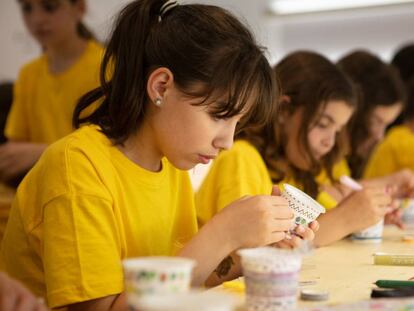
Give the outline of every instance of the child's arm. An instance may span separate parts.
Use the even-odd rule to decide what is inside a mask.
[[[46,308],[42,301],[37,298],[27,289],[23,285],[17,281],[9,277],[5,273],[0,272],[0,310],[6,311],[21,310],[29,310],[46,311]]]
[[[385,193],[384,188],[366,189],[355,192],[339,203],[337,207],[318,217],[320,228],[313,243],[317,246],[324,246],[339,240],[356,231],[364,229],[380,221],[384,216],[391,201],[391,197]]]
[[[34,165],[48,145],[44,144],[24,142],[10,141],[0,146],[0,181],[8,181],[23,174],[29,170]]]
[[[211,274],[205,283],[206,286],[216,286],[224,282],[232,280],[242,275],[242,271],[240,259],[236,251],[234,251],[224,259],[221,262]],[[278,242],[272,245],[272,246],[280,248],[294,248],[299,247],[304,241],[310,241],[314,239],[315,233],[318,229],[319,225],[317,221],[313,222],[307,227],[298,226],[295,231],[297,235],[293,235],[291,239],[285,239]]]
[[[100,298],[71,305],[67,306],[69,311],[128,311],[126,300],[126,296],[124,292],[118,295],[113,295]]]
[[[285,238],[285,232],[289,230],[293,224],[293,212],[288,206],[287,201],[279,196],[254,196],[252,197],[245,197],[234,202],[222,210],[200,229],[199,233],[187,244],[178,255],[191,258],[196,260],[197,264],[194,270],[193,279],[193,284],[199,286],[203,284],[218,266],[220,262],[230,254],[240,248],[245,248],[261,246],[272,244]],[[236,275],[239,270],[234,272]]]
[[[398,198],[405,197],[410,197],[414,196],[414,172],[409,169],[404,169],[395,173],[381,177],[372,178],[368,179],[361,180],[360,183],[365,186],[379,186],[386,187],[391,186],[396,188],[394,196]]]

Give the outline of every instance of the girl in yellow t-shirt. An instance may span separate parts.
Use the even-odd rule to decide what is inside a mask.
[[[0,181],[18,182],[21,178],[34,164],[48,145],[73,131],[72,122],[72,116],[74,108],[78,100],[83,94],[99,86],[99,70],[103,49],[92,37],[81,21],[85,11],[85,0],[61,0],[53,1],[31,0],[19,0],[23,18],[28,30],[42,48],[43,54],[38,58],[25,65],[20,71],[19,76],[14,87],[14,99],[4,132],[9,141],[0,147]]]
[[[362,178],[366,164],[374,148],[383,138],[387,126],[393,122],[400,113],[403,107],[405,93],[403,84],[396,70],[369,52],[357,50],[348,54],[338,61],[338,65],[356,85],[360,93],[358,107],[348,125],[350,152],[347,159],[351,172],[353,178],[358,179]]]
[[[358,107],[355,113],[349,123],[347,129],[349,138],[350,152],[347,156],[347,159],[351,172],[353,178],[359,179],[365,176],[363,174],[370,157],[377,144],[382,141],[386,128],[399,114],[404,105],[405,95],[404,86],[395,69],[381,61],[377,56],[365,51],[355,51],[343,57],[338,63],[338,66],[348,75],[358,88],[360,93]],[[364,184],[371,185],[377,184],[397,187],[398,191],[394,194],[399,197],[409,196],[414,194],[414,174],[407,170],[401,170],[392,174],[377,178],[363,181]]]
[[[312,52],[300,51],[291,54],[284,58],[274,69],[283,90],[278,114],[274,114],[270,123],[259,129],[246,130],[240,136],[243,140],[237,141],[231,150],[222,152],[214,163],[205,181],[197,195],[196,203],[199,220],[203,224],[227,203],[243,195],[266,193],[272,183],[290,183],[300,188],[323,203],[336,204],[335,200],[322,191],[322,185],[317,182],[336,184],[335,174],[342,174],[339,165],[334,171],[334,166],[343,156],[346,142],[343,129],[351,116],[356,104],[356,94],[351,82],[341,73],[335,65],[321,55]],[[319,217],[320,228],[313,243],[320,246],[331,243],[355,231],[376,223],[385,214],[385,208],[380,206],[391,200],[382,189],[360,191],[350,195],[337,206]]]
[[[403,109],[406,96],[403,84],[395,68],[385,63],[376,56],[366,51],[357,50],[345,56],[338,62],[338,66],[345,72],[358,88],[360,93],[358,107],[347,127],[350,150],[347,159],[353,178],[358,179],[365,178],[360,182],[366,186],[383,186],[392,189],[392,196],[399,199],[414,196],[414,173],[407,169],[400,169],[386,174],[364,173],[368,169],[367,165],[375,148],[383,139],[386,127],[393,122]],[[399,219],[400,210],[394,209],[394,217],[387,214],[386,221],[390,220],[400,226],[403,225]],[[387,167],[390,163],[385,158],[381,160],[381,167]]]
[[[369,161],[364,173],[364,178],[369,178],[385,176],[400,171],[398,170],[407,169],[414,171],[414,83],[414,72],[410,66],[414,52],[412,44],[400,50],[394,58],[393,63],[399,69],[401,76],[405,82],[407,97],[405,106],[401,116],[403,123],[392,128],[387,134],[383,142],[380,143],[374,151]]]
[[[277,89],[274,74],[260,47],[256,44],[250,31],[228,12],[215,6],[199,5],[178,5],[175,1],[152,0],[138,0],[130,3],[120,13],[104,56],[101,72],[102,86],[84,95],[74,111],[74,125],[81,128],[50,146],[19,186],[0,252],[0,264],[10,276],[20,280],[37,295],[45,298],[49,307],[73,310],[125,310],[123,276],[121,260],[131,257],[154,255],[178,255],[196,259],[193,283],[200,286],[225,257],[236,249],[270,244],[283,240],[286,232],[293,224],[293,212],[275,190],[270,194],[245,198],[231,203],[198,231],[192,189],[186,170],[200,163],[206,163],[216,156],[219,150],[231,148],[235,127],[242,119],[265,122],[275,108]],[[100,99],[100,107],[85,117],[81,117],[82,112]],[[305,238],[312,239],[313,233],[309,232]],[[108,81],[108,69],[112,74]]]

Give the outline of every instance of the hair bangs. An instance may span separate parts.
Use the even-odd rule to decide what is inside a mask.
[[[203,100],[194,105],[209,105],[209,113],[213,116],[220,119],[227,119],[238,115],[242,115],[241,121],[238,127],[240,129],[246,126],[252,127],[262,125],[268,122],[272,117],[277,106],[277,100],[279,92],[278,83],[276,82],[275,75],[268,62],[259,48],[251,46],[248,51],[242,51],[234,58],[234,52],[229,54],[233,56],[230,58],[223,57],[222,61],[212,73],[211,78],[202,91],[188,93],[194,97],[202,95]]]

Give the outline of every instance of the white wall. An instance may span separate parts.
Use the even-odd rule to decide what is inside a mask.
[[[185,2],[214,4],[223,6],[246,20],[257,36],[260,43],[269,48],[269,56],[272,62],[277,61],[287,53],[297,49],[312,49],[320,52],[335,60],[346,52],[354,48],[367,48],[381,55],[384,59],[388,60],[396,47],[407,41],[414,41],[414,5],[402,5],[389,8],[377,8],[377,9],[295,16],[291,17],[277,17],[270,15],[267,11],[267,0],[190,0]],[[1,42],[0,57],[0,80],[15,78],[21,65],[37,55],[39,51],[37,44],[31,39],[25,30],[20,15],[17,0],[0,0],[0,38]],[[104,37],[110,27],[112,15],[129,0],[88,0],[89,10],[86,20],[89,25],[100,38]]]
[[[285,17],[269,17],[265,19],[266,29],[270,30],[271,36],[269,47],[275,60],[279,59],[288,52],[300,49],[310,49],[321,52],[333,60],[337,59],[354,48],[363,48],[368,49],[380,55],[384,60],[389,61],[397,48],[407,42],[414,42],[414,4],[348,11],[323,13]]]

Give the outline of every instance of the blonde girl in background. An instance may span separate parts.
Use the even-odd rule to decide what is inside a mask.
[[[71,119],[75,107],[78,100],[83,94],[99,85],[99,69],[103,52],[101,45],[95,41],[82,22],[86,9],[86,0],[56,0],[52,1],[38,0],[18,0],[26,28],[41,47],[42,55],[24,66],[20,71],[19,75],[14,87],[14,98],[11,110],[8,117],[5,132],[8,141],[0,147],[0,181],[17,184],[25,174],[35,163],[48,145],[73,131]]]
[[[260,128],[246,130],[241,134],[231,150],[222,152],[214,162],[196,197],[198,217],[201,224],[205,223],[229,202],[242,196],[266,193],[273,183],[289,183],[300,188],[322,203],[329,211],[318,218],[320,227],[313,242],[318,246],[327,245],[355,231],[376,223],[385,213],[385,206],[390,202],[383,189],[365,190],[353,194],[338,205],[335,199],[322,190],[326,186],[336,185],[340,176],[347,173],[346,166],[338,162],[343,158],[346,144],[345,127],[355,108],[357,101],[355,91],[350,81],[339,71],[337,67],[324,57],[314,52],[298,51],[287,56],[275,66],[274,70],[279,80],[282,93],[280,97],[280,110],[272,116],[271,122]]]
[[[250,120],[264,123],[275,108],[277,92],[274,74],[260,47],[256,43],[250,31],[228,12],[216,6],[200,5],[179,5],[174,1],[152,0],[136,0],[127,5],[118,17],[103,59],[100,87],[86,94],[79,103],[74,114],[74,123],[79,129],[49,147],[18,188],[0,253],[0,263],[10,276],[22,281],[33,293],[45,299],[49,307],[71,310],[126,310],[121,260],[126,258],[155,255],[192,257],[197,263],[193,275],[193,285],[201,285],[226,256],[237,249],[271,244],[283,240],[293,223],[293,213],[285,200],[276,193],[246,198],[231,203],[198,231],[192,188],[186,171],[199,163],[207,163],[222,150],[232,147],[235,128]],[[98,100],[102,103],[88,117],[81,114]]]

